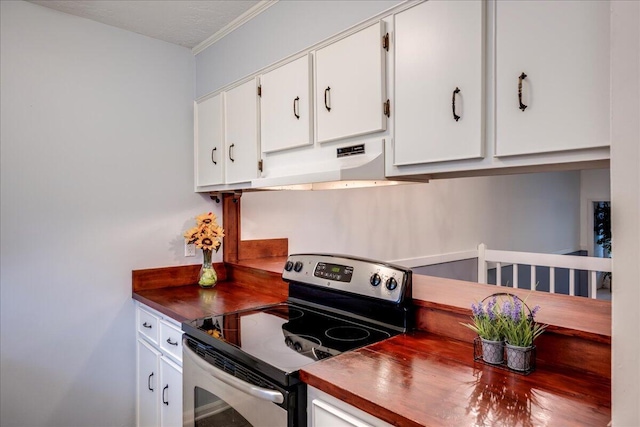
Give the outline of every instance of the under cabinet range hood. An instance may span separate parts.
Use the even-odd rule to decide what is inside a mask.
[[[260,178],[252,180],[251,189],[276,190],[314,190],[355,188],[413,183],[417,181],[398,181],[385,178],[384,139],[335,144],[324,144],[320,146],[268,153],[263,153],[263,172]]]

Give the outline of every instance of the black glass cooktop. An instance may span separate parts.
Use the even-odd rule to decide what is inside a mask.
[[[196,337],[205,344],[232,354],[242,354],[245,360],[249,359],[257,364],[265,363],[286,374],[295,372],[307,364],[350,350],[383,340],[399,333],[395,330],[313,307],[284,302],[283,303],[209,317],[183,323],[183,329],[189,335]]]

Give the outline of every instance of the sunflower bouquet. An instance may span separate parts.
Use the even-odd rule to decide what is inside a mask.
[[[210,212],[196,216],[196,226],[186,231],[184,237],[187,244],[194,244],[199,248],[203,250],[203,265],[200,273],[199,284],[204,287],[211,287],[215,285],[217,281],[217,275],[212,265],[211,261],[212,251],[218,251],[221,245],[224,234],[223,228],[218,225],[216,215]]]
[[[224,236],[224,229],[218,225],[216,215],[211,212],[208,212],[195,217],[197,225],[185,232],[184,236],[188,244],[194,244],[199,248],[205,250],[213,250],[218,251],[221,245],[222,239]]]

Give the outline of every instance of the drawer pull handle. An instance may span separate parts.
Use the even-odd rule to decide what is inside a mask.
[[[151,329],[152,327],[152,325],[146,322],[144,322],[142,326],[146,328]]]
[[[456,122],[461,118],[461,117],[456,114],[456,106],[455,102],[456,98],[456,94],[460,93],[460,89],[457,87],[456,87],[452,95],[452,105],[453,117]]]
[[[523,111],[523,113],[528,106],[522,103],[522,83],[523,81],[527,76],[523,71],[519,77],[518,90],[519,109]]]
[[[299,97],[296,97],[293,102],[293,112],[296,119],[299,119],[300,117],[297,111],[299,110],[299,106],[297,109],[296,107],[298,106],[299,102]]]
[[[176,346],[178,346],[178,342],[177,341],[175,342],[171,341],[171,338],[167,338],[166,342],[171,345]]]
[[[211,152],[211,160],[215,166],[216,164],[217,166],[217,163],[214,158],[214,154],[217,149],[217,147],[214,147]]]
[[[154,390],[151,386],[151,379],[154,375],[153,371],[149,376],[148,379],[148,389],[153,392]]]
[[[163,388],[162,399],[162,400],[165,405],[169,405],[169,403],[165,398],[165,391],[168,389],[169,385],[167,385]]]
[[[325,107],[329,113],[331,111],[331,107],[328,104],[328,96],[331,89],[329,88],[331,87],[327,87],[324,92],[324,101]]]

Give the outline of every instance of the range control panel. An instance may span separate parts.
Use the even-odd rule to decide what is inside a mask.
[[[283,271],[283,280],[334,289],[393,302],[400,302],[411,280],[411,270],[399,266],[372,260],[342,255],[324,254],[292,254],[288,258]]]

